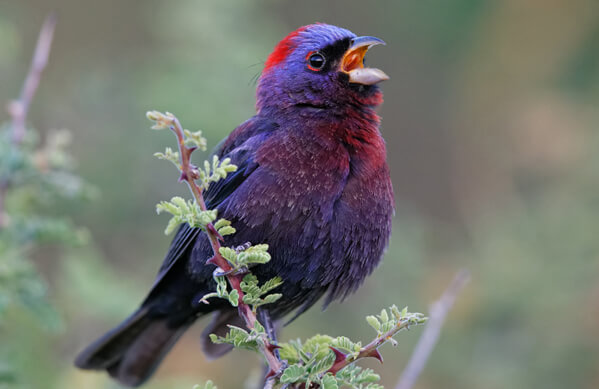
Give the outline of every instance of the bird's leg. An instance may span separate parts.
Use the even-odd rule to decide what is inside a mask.
[[[276,323],[274,323],[268,310],[260,308],[258,308],[258,320],[262,325],[265,329],[267,335],[272,345],[276,345],[277,341],[277,328]],[[266,378],[270,371],[270,367],[266,364],[264,367],[264,375],[265,379],[262,381],[262,385],[258,388],[271,388],[273,381]],[[275,348],[274,353],[277,358],[280,359],[279,350]]]
[[[272,343],[275,344],[277,343],[277,330],[274,323],[271,318],[269,311],[265,309],[259,308],[258,311],[258,319],[259,321],[265,329],[268,336]],[[276,354],[278,358],[278,351],[277,351]]]

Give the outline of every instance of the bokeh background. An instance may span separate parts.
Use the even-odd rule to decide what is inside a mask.
[[[71,362],[78,349],[125,317],[143,299],[171,238],[163,235],[166,217],[155,215],[154,204],[185,191],[171,166],[151,156],[172,141],[170,134],[150,132],[144,114],[149,108],[175,112],[187,128],[204,130],[212,146],[253,113],[255,79],[274,44],[294,28],[317,21],[340,25],[360,34],[382,37],[388,44],[369,53],[368,61],[392,76],[385,84],[382,131],[387,142],[397,204],[393,238],[383,263],[357,294],[323,312],[314,308],[283,330],[283,340],[323,333],[367,340],[373,336],[363,317],[393,303],[423,312],[442,291],[459,268],[468,267],[473,277],[451,312],[439,343],[416,388],[599,388],[599,1],[587,0],[316,1],[238,0],[234,1],[4,0],[0,1],[0,102],[17,97],[43,17],[55,9],[59,18],[52,54],[29,119],[41,131],[66,127],[72,131],[78,172],[101,193],[91,202],[62,204],[62,210],[90,232],[90,244],[67,251],[45,246],[35,251],[36,264],[49,283],[50,298],[63,323],[50,331],[33,315],[15,308],[0,328],[0,349],[16,373],[17,380],[4,386],[23,388],[118,388],[103,375],[76,371]],[[247,378],[261,374],[256,356],[240,351],[212,363],[205,360],[199,348],[199,325],[186,335],[169,356],[147,388],[187,388],[211,378],[222,388],[245,388]],[[400,335],[398,348],[384,347],[385,365],[368,364],[381,373],[383,384],[393,387],[421,332],[419,328]]]

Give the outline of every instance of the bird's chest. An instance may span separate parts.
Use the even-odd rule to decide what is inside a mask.
[[[341,195],[347,182],[350,168],[350,158],[347,151],[342,145],[331,142],[316,142],[312,139],[297,136],[282,138],[262,149],[257,158],[260,167],[260,174],[256,176],[250,197],[254,199],[254,216],[258,216],[258,224],[265,220],[256,213],[271,217],[270,224],[273,228],[281,227],[281,224],[291,223],[296,226],[307,220],[323,222],[332,218],[334,204]],[[292,227],[286,224],[286,228]]]
[[[252,177],[253,181],[245,203],[239,207],[238,220],[250,228],[245,229],[271,246],[270,250],[274,261],[268,266],[273,272],[284,271],[289,279],[309,287],[328,284],[341,275],[362,269],[366,275],[377,262],[387,241],[390,229],[390,218],[393,208],[391,188],[386,164],[371,165],[369,161],[352,156],[344,145],[332,143],[316,144],[311,140],[280,141],[276,148],[259,156],[260,173]]]
[[[281,222],[287,221],[292,225],[287,225],[291,234],[301,229],[310,236],[312,226],[326,230],[336,229],[346,231],[360,225],[364,226],[377,223],[381,215],[390,215],[393,211],[393,197],[388,168],[385,159],[384,143],[373,143],[362,149],[357,151],[336,140],[316,142],[312,139],[305,137],[287,137],[276,143],[276,148],[268,149],[259,156],[259,163],[263,168],[260,180],[261,184],[257,185],[253,196],[257,201],[256,213],[269,214],[271,218],[270,226],[276,229]]]

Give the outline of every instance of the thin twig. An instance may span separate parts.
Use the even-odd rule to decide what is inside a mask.
[[[7,108],[8,112],[12,118],[12,140],[14,144],[20,144],[25,134],[26,128],[26,120],[31,102],[35,94],[40,81],[42,72],[47,65],[56,23],[56,15],[52,12],[45,20],[40,32],[32,60],[29,71],[22,88],[19,99],[11,102]]]
[[[422,314],[420,317],[416,317],[412,316],[408,317],[398,318],[397,324],[387,332],[379,334],[376,338],[366,345],[361,348],[355,355],[351,355],[345,354],[333,347],[330,347],[335,354],[335,363],[326,371],[335,374],[344,368],[360,359],[369,358],[374,358],[379,360],[382,364],[383,360],[382,356],[378,350],[378,348],[388,341],[393,341],[392,338],[399,332],[403,330],[422,323],[427,320]]]
[[[29,108],[35,94],[41,78],[41,75],[47,63],[50,51],[56,23],[56,18],[55,14],[50,14],[45,20],[40,32],[29,71],[22,87],[20,95],[18,100],[11,101],[7,106],[7,111],[12,119],[12,128],[11,139],[14,147],[18,147],[24,138],[26,131],[26,121]],[[0,230],[6,225],[5,206],[6,193],[10,184],[7,178],[0,180]]]
[[[439,299],[431,305],[429,319],[427,324],[403,373],[395,389],[408,389],[412,388],[427,362],[429,357],[437,342],[445,319],[448,313],[451,309],[459,293],[470,280],[470,272],[465,269],[461,269],[456,275],[451,283]]]

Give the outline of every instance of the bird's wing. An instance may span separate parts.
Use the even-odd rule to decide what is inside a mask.
[[[276,125],[269,121],[265,121],[255,117],[242,124],[218,145],[212,155],[218,155],[220,159],[229,158],[238,168],[235,172],[229,173],[226,178],[211,184],[203,194],[208,209],[215,209],[235,191],[251,174],[258,166],[254,159],[255,151],[264,140],[276,129]],[[154,288],[169,270],[193,245],[189,243],[194,242],[201,230],[197,228],[193,228],[186,224],[182,224],[177,231],[154,283]]]

